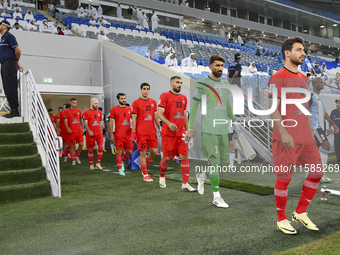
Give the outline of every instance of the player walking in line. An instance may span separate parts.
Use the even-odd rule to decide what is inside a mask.
[[[97,160],[96,167],[101,170],[102,170],[100,163],[103,153],[103,134],[102,132],[103,128],[102,113],[98,108],[98,101],[95,97],[91,101],[91,105],[90,109],[89,109],[84,112],[84,122],[86,130],[86,146],[88,149],[88,156],[90,163],[90,170],[94,170],[93,160],[94,154],[93,155],[95,143],[97,142],[98,149],[97,150]]]
[[[114,142],[117,149],[116,161],[119,172],[119,175],[123,176],[125,175],[124,170],[125,170],[124,163],[131,155],[133,151],[133,145],[131,135],[130,118],[131,120],[131,107],[126,105],[126,95],[122,93],[117,93],[117,99],[120,104],[110,109],[110,119],[109,128],[110,140],[112,143]],[[113,121],[115,121],[115,132],[113,136]],[[122,155],[124,148],[126,151],[124,155]]]
[[[65,120],[64,122],[66,110],[70,108],[72,106],[69,104],[65,104],[65,110],[58,113],[57,119],[56,123],[57,129],[58,134],[62,137],[63,142],[63,146],[64,162],[66,162],[68,157],[68,152],[69,154],[70,147],[68,143],[68,133],[65,124]]]
[[[147,83],[141,83],[140,89],[142,96],[136,100],[132,104],[132,139],[136,141],[138,149],[140,153],[140,159],[139,159],[143,177],[143,181],[149,182],[153,181],[148,174],[147,169],[147,165],[151,163],[157,155],[158,147],[158,140],[156,131],[154,123],[156,124],[159,131],[161,131],[160,125],[157,112],[157,104],[155,100],[149,98],[150,89],[150,85]],[[150,153],[147,157],[146,155],[147,149],[149,149]]]
[[[277,228],[286,234],[296,234],[297,232],[288,221],[285,213],[288,191],[288,186],[294,171],[294,166],[306,165],[309,171],[302,188],[302,193],[296,209],[292,215],[292,221],[301,222],[305,227],[311,230],[319,230],[317,226],[311,221],[307,215],[306,209],[314,197],[323,174],[322,164],[319,151],[315,143],[311,123],[310,117],[306,115],[294,104],[288,104],[286,107],[286,115],[281,114],[281,89],[294,87],[308,89],[308,81],[306,76],[298,72],[298,65],[303,64],[305,59],[304,46],[304,40],[300,37],[293,37],[285,40],[282,46],[282,54],[285,61],[284,67],[274,74],[269,81],[269,108],[273,103],[273,94],[275,87],[277,90],[277,106],[271,116],[275,123],[272,138],[272,148],[274,164],[274,168],[273,173],[277,175],[274,191],[277,214],[278,214]],[[307,95],[300,93],[287,93],[287,99],[303,99]],[[308,102],[302,105],[308,110]]]
[[[203,95],[211,94],[214,97],[207,96],[207,113],[201,117],[201,133],[202,155],[204,158],[208,158],[209,165],[207,173],[199,173],[195,176],[198,182],[198,191],[201,196],[204,192],[204,181],[209,176],[213,193],[213,204],[218,207],[228,208],[229,206],[220,195],[219,188],[219,173],[217,169],[219,167],[224,168],[228,167],[229,141],[228,135],[229,131],[229,125],[216,125],[214,128],[214,119],[226,119],[227,116],[232,122],[236,122],[236,118],[233,114],[233,110],[230,104],[231,91],[223,88],[215,88],[222,84],[224,85],[229,83],[221,79],[225,60],[219,55],[213,55],[210,59],[210,66],[211,74],[207,77],[201,79],[196,82],[194,94],[190,110],[189,127],[186,138],[189,140],[194,136],[194,127],[196,114]]]
[[[159,184],[161,188],[166,188],[165,175],[170,159],[176,155],[179,155],[181,159],[182,185],[182,190],[187,190],[192,192],[197,190],[192,187],[188,183],[190,172],[190,168],[188,154],[188,143],[184,141],[183,135],[185,136],[188,125],[188,119],[186,111],[187,105],[187,100],[186,96],[180,93],[182,85],[182,79],[177,76],[173,76],[170,80],[171,91],[161,93],[160,100],[158,107],[158,113],[159,117],[163,123],[162,130],[162,143],[163,157],[160,163],[160,175]]]
[[[72,165],[76,165],[76,163],[81,164],[79,157],[81,153],[83,145],[83,133],[82,128],[83,124],[82,113],[77,107],[77,101],[75,98],[71,98],[70,103],[71,107],[65,111],[64,121],[66,129],[67,129],[68,137],[68,142],[70,146],[70,149],[72,161]],[[78,142],[78,148],[76,151],[76,145]]]
[[[327,166],[328,156],[330,148],[330,145],[325,132],[326,129],[324,120],[326,119],[334,129],[337,134],[339,131],[339,129],[334,122],[329,116],[325,109],[325,104],[324,99],[320,92],[324,87],[324,82],[322,78],[318,77],[312,80],[313,88],[313,93],[309,103],[310,107],[311,119],[312,129],[316,143],[317,147],[322,147],[320,153],[322,164],[324,168]],[[324,174],[322,178],[322,182],[331,182],[331,179]]]

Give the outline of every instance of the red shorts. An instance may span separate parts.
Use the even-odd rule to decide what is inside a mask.
[[[99,145],[103,145],[103,135],[102,133],[96,134],[93,136],[89,136],[87,132],[86,139],[86,147],[88,148],[93,147],[95,146],[95,142],[97,142],[98,147]]]
[[[186,143],[183,141],[181,136],[171,136],[163,135],[162,133],[162,143],[163,157],[167,157],[171,158],[175,156],[183,155],[187,156],[188,154],[188,143]]]
[[[150,147],[153,148],[158,148],[158,139],[156,134],[151,134],[153,135],[137,135],[137,141],[136,139],[137,144],[137,148],[140,152],[141,150],[143,151],[148,150],[146,149]]]
[[[76,133],[74,133],[68,134],[68,141],[69,145],[75,145],[77,143],[83,143],[83,134],[80,132]]]
[[[69,135],[68,133],[61,133],[60,136],[61,136],[63,140],[63,144],[68,143],[68,139]]]
[[[121,137],[115,136],[115,146],[117,150],[121,150],[121,151],[125,149],[128,150],[133,150],[133,144],[131,136],[129,137]]]
[[[274,140],[272,144],[272,150],[274,163],[273,168],[273,173],[277,175],[280,174],[287,174],[290,178],[295,171],[300,171],[300,165],[302,170],[305,165],[309,170],[310,172],[314,173],[321,178],[323,174],[322,164],[319,150],[314,140],[307,144],[295,144],[294,149],[290,148],[284,147],[281,141]],[[294,170],[294,166],[297,168]]]

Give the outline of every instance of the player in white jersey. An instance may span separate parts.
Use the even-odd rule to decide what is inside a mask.
[[[313,130],[314,137],[316,141],[317,146],[322,148],[320,152],[323,167],[325,170],[326,164],[327,166],[328,154],[330,149],[330,145],[325,132],[326,129],[325,124],[325,118],[329,122],[331,126],[333,126],[335,133],[339,133],[339,129],[334,122],[329,116],[325,109],[325,102],[323,97],[320,92],[324,87],[324,82],[322,78],[318,77],[313,79],[312,83],[313,85],[313,91],[311,99],[309,103],[310,107],[311,118],[311,122]],[[332,180],[323,174],[322,181],[328,182]]]

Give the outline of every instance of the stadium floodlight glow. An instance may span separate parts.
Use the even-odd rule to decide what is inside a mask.
[[[221,24],[220,21],[219,24]]]
[[[339,26],[337,24],[333,24],[334,27]]]
[[[326,26],[322,25],[321,24],[320,28],[324,28]]]
[[[235,24],[234,27],[236,27]]]
[[[277,35],[278,34],[274,35],[277,36]]]
[[[204,21],[204,19],[201,20]]]
[[[199,24],[199,22],[196,23]]]
[[[263,36],[265,37],[267,35],[264,34]]]

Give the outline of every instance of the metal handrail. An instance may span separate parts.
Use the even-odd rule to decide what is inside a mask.
[[[51,185],[52,195],[56,197],[61,197],[60,167],[59,160],[59,151],[62,150],[62,141],[61,137],[58,137],[41,96],[31,71],[29,70],[24,74],[20,74],[21,98],[21,111],[25,121],[28,121],[30,128],[32,131],[34,140],[37,144],[38,152],[41,156],[42,164],[45,168],[47,177]]]

